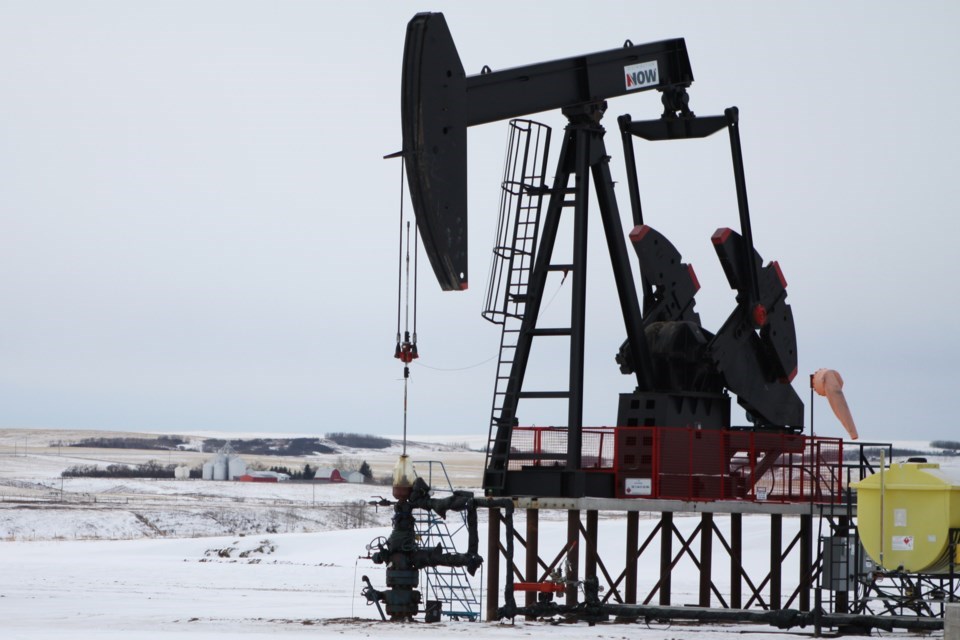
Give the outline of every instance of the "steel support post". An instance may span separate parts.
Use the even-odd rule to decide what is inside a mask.
[[[673,538],[673,512],[662,512],[661,521],[660,578],[659,604],[663,606],[671,605],[672,544]]]
[[[539,582],[539,574],[538,558],[539,551],[539,509],[526,509],[526,534],[525,579],[528,582]],[[525,606],[530,607],[536,603],[536,594],[529,591],[525,593]],[[532,616],[527,616],[528,621],[534,619]]]
[[[810,611],[810,594],[812,586],[813,570],[813,515],[800,515],[799,580],[799,611]]]
[[[782,560],[782,515],[778,514],[771,514],[770,539],[770,577],[769,608],[772,610],[781,610],[782,578],[781,564]]]
[[[498,620],[499,598],[500,540],[500,510],[496,508],[489,509],[486,573],[487,577],[487,596],[486,621],[494,621]]]
[[[714,522],[713,513],[706,512],[701,515],[700,548],[699,602],[700,607],[710,607],[712,577],[712,557],[713,523]]]
[[[742,608],[742,514],[738,513],[730,513],[730,520],[730,607],[737,609]]]
[[[586,513],[586,543],[584,565],[584,579],[595,579],[597,576],[598,552],[598,511],[589,509]]]
[[[846,590],[840,590],[836,592],[835,601],[835,613],[849,613],[849,592]],[[840,516],[837,520],[837,526],[836,533],[838,537],[847,538],[849,533],[850,525],[850,521],[848,517],[844,516]],[[843,566],[846,567],[846,561]]]
[[[625,573],[624,600],[626,604],[637,604],[637,565],[638,557],[637,555],[639,539],[639,513],[631,510],[627,515],[626,544]]]
[[[566,470],[571,473],[580,473],[581,466],[584,374],[587,256],[589,187],[590,183],[590,152],[592,133],[582,125],[576,128],[575,183],[575,198],[573,228],[571,302],[569,358],[569,388],[567,431],[567,451]],[[581,487],[571,488],[567,492],[579,497]]]
[[[578,603],[579,560],[580,510],[568,510],[567,540],[568,551],[567,560],[567,569],[565,577],[567,582],[565,605],[573,605]]]

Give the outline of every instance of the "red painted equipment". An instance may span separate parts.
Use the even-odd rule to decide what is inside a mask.
[[[748,430],[712,430],[689,428],[648,427],[585,427],[582,436],[582,471],[593,477],[604,476],[612,480],[616,497],[691,501],[736,500],[774,502],[838,503],[842,501],[843,443],[839,438],[809,437],[786,433],[760,433]],[[567,430],[554,427],[515,427],[512,433],[510,470],[525,474],[563,464],[567,441]]]
[[[555,582],[514,582],[513,587],[514,591],[533,592],[540,593],[563,594],[566,588],[563,583]]]

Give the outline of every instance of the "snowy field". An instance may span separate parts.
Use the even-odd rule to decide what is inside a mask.
[[[597,638],[614,640],[694,638],[731,640],[735,638],[812,637],[812,628],[784,632],[763,626],[663,624],[552,625],[545,623],[442,622],[431,626],[420,622],[401,624],[379,622],[377,611],[360,598],[361,576],[368,575],[375,586],[383,588],[383,568],[361,557],[366,543],[389,530],[380,528],[316,533],[181,539],[146,539],[122,541],[0,542],[0,614],[3,620],[0,636],[6,640],[39,640],[69,638],[177,639],[198,640],[229,638],[358,638],[403,639],[420,635],[439,639],[459,637],[490,640],[548,637],[558,640]],[[696,602],[697,580],[693,570],[674,573],[674,603]],[[760,518],[744,519],[744,548],[764,554],[767,533]],[[541,544],[555,546],[565,537],[565,522],[541,521]],[[678,526],[686,533],[696,525],[696,518],[679,518]],[[641,573],[640,591],[651,588],[656,576]],[[641,520],[641,536],[655,525],[653,520]],[[897,638],[916,637],[905,632],[882,635]]]
[[[607,624],[554,626],[546,623],[444,622],[434,625],[381,623],[375,607],[367,606],[359,595],[364,574],[380,589],[384,586],[383,568],[364,558],[368,541],[388,533],[390,510],[365,504],[374,495],[389,495],[389,487],[365,485],[260,484],[200,481],[81,479],[59,479],[59,472],[79,459],[138,460],[158,452],[56,452],[38,438],[16,454],[0,448],[0,639],[109,638],[176,638],[181,639],[297,637],[408,638],[420,633],[434,638],[466,637],[486,639],[545,637],[567,640],[577,638],[644,639],[812,636],[812,629],[778,630],[760,626]],[[443,459],[453,468],[470,468],[467,474],[453,473],[455,485],[469,487],[479,475],[484,454],[455,445],[422,443],[409,451],[415,459]],[[768,555],[766,519],[744,518],[745,566],[763,567]],[[562,512],[545,512],[540,516],[541,553],[561,547],[567,531]],[[697,573],[687,560],[673,574],[673,604],[694,604],[697,599]],[[613,514],[602,514],[600,549],[621,547],[626,522]],[[640,573],[638,591],[644,595],[656,585],[656,549],[644,556],[654,570]],[[716,556],[714,575],[718,590],[728,594],[726,559]],[[686,535],[699,523],[699,517],[676,517],[677,528]],[[653,516],[641,518],[641,540],[657,524]],[[377,465],[387,469],[397,450],[378,453]],[[784,518],[785,537],[796,531],[796,519]],[[23,436],[0,433],[0,447]],[[481,511],[481,551],[486,550],[484,515]],[[617,553],[603,554],[615,574]],[[523,531],[523,514],[518,514],[516,526]],[[483,578],[478,574],[473,586],[480,590]],[[905,631],[884,636],[915,637]],[[793,575],[796,569],[785,565],[784,575]],[[718,525],[725,528],[724,516],[717,515]]]
[[[61,472],[74,465],[140,464],[154,459],[162,464],[185,464],[196,468],[214,454],[198,450],[200,442],[206,437],[236,437],[236,434],[209,433],[195,434],[196,449],[181,451],[160,451],[58,447],[55,443],[94,437],[142,436],[146,434],[43,430],[0,430],[0,540],[13,541],[128,539],[147,537],[188,537],[262,533],[298,533],[389,524],[389,513],[365,505],[375,496],[390,494],[390,486],[285,482],[277,484],[139,479],[61,478]],[[414,461],[442,461],[454,488],[471,489],[479,486],[483,455],[474,449],[484,444],[478,439],[449,443],[440,438],[431,442],[408,442],[408,452]],[[267,456],[242,456],[245,461],[269,467],[276,465],[297,469],[308,463],[313,467],[337,467],[341,461],[368,462],[377,478],[388,477],[403,447],[398,443],[385,449],[365,450],[338,447],[337,453],[299,457]],[[438,464],[433,472],[439,474],[437,486],[449,486]]]
[[[560,638],[670,638],[674,637],[727,638],[758,627],[728,628],[654,625],[554,626],[519,622],[515,625],[456,622],[399,625],[378,622],[378,612],[359,597],[362,575],[368,575],[376,586],[383,586],[383,568],[358,557],[365,554],[365,543],[389,530],[381,528],[316,533],[179,539],[148,539],[121,541],[11,542],[0,544],[0,601],[4,639],[85,638],[181,638],[188,639],[240,637],[351,637],[408,638],[417,632],[444,639],[462,634],[482,638],[503,638],[545,634]],[[675,599],[679,602],[696,599],[696,577],[692,573],[675,577]],[[565,522],[549,521],[541,524],[542,545],[558,544],[565,534]],[[766,534],[747,528],[744,541],[756,541]],[[691,517],[680,527],[696,526]]]

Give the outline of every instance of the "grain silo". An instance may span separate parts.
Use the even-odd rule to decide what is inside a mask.
[[[238,455],[232,455],[226,458],[227,466],[227,478],[233,480],[247,473],[247,465]]]
[[[225,444],[212,459],[204,463],[202,477],[207,480],[233,480],[247,473],[247,465],[233,450],[229,444]]]

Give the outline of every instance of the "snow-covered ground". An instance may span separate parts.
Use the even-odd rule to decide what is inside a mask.
[[[39,438],[16,453],[0,451],[0,639],[119,638],[179,638],[190,640],[220,638],[329,637],[394,639],[423,634],[437,638],[468,637],[484,640],[532,636],[569,640],[585,638],[688,638],[781,637],[784,633],[767,627],[618,624],[555,626],[543,623],[443,622],[437,625],[380,623],[377,612],[359,597],[364,574],[382,589],[384,569],[365,559],[367,542],[387,533],[391,510],[366,505],[373,495],[389,495],[389,486],[338,484],[261,484],[226,482],[122,479],[59,479],[59,472],[79,459],[136,460],[159,452],[87,451],[57,452]],[[457,486],[476,486],[484,454],[464,450],[459,442],[436,444],[425,440],[409,448],[414,459],[444,459]],[[744,518],[745,566],[764,567],[769,553],[766,518]],[[697,573],[690,560],[683,560],[673,575],[673,604],[694,604],[698,597]],[[540,524],[541,556],[562,548],[567,526],[562,512],[543,512]],[[600,546],[621,547],[626,522],[613,514],[602,514]],[[714,579],[722,595],[728,592],[726,560],[715,555]],[[638,591],[644,595],[652,589],[659,575],[655,568],[640,573]],[[698,517],[676,517],[677,528],[688,535],[699,522]],[[641,540],[657,525],[655,517],[641,518]],[[608,570],[618,574],[617,553],[602,553]],[[380,452],[377,465],[388,468],[397,451]],[[784,567],[784,576],[796,574],[794,553]],[[485,550],[485,514],[481,512],[480,549]],[[791,536],[797,521],[784,519],[784,536]],[[658,558],[654,549],[644,556],[653,568]],[[812,630],[795,629],[792,633],[811,636]],[[957,458],[946,458],[944,464],[956,467]],[[518,514],[517,527],[523,531],[523,514]],[[725,528],[724,516],[717,515],[718,526]],[[482,588],[482,575],[473,585]]]
[[[693,638],[731,640],[744,637],[812,636],[812,629],[796,629],[790,634],[763,626],[733,625],[641,624],[559,625],[523,622],[507,623],[443,621],[437,625],[380,623],[376,609],[359,597],[364,574],[382,589],[384,569],[358,556],[365,555],[365,544],[388,528],[312,533],[182,539],[145,539],[124,541],[0,542],[0,636],[6,640],[40,640],[70,638],[166,639],[199,640],[227,638],[325,637],[403,639],[420,635],[440,639],[462,637],[477,640],[536,637],[570,640],[595,638],[615,640]],[[759,518],[744,519],[744,540],[748,563],[762,562],[766,549],[765,522]],[[695,603],[698,582],[694,570],[679,570],[674,575],[674,604]],[[565,536],[566,522],[541,522],[541,545],[557,547]],[[643,594],[656,582],[655,572],[641,572],[639,590]],[[678,527],[687,534],[698,523],[698,518],[678,518]],[[641,537],[656,525],[654,520],[641,520]],[[894,633],[890,637],[912,637],[906,633]],[[729,587],[721,582],[718,586],[723,593]]]
[[[50,638],[70,632],[75,637],[107,637],[143,638],[172,636],[190,638],[223,637],[236,634],[254,638],[296,633],[325,636],[333,632],[348,636],[410,637],[415,631],[409,626],[372,624],[378,613],[359,599],[360,575],[368,575],[376,585],[383,585],[383,570],[367,560],[360,560],[366,540],[388,533],[386,528],[359,531],[335,531],[319,534],[287,534],[260,536],[124,541],[7,543],[0,547],[0,598],[5,638]],[[418,624],[416,632],[444,637],[456,633],[491,635],[526,635],[529,631],[491,628],[485,624],[449,623],[436,628]],[[564,523],[549,523],[541,530],[545,540],[563,535]],[[621,637],[626,629],[612,627],[594,637]],[[678,592],[695,590],[695,585],[677,584]]]
[[[44,430],[0,430],[0,540],[38,541],[45,540],[128,539],[146,537],[182,537],[269,533],[309,532],[389,524],[389,513],[366,504],[377,496],[390,494],[390,486],[285,482],[276,484],[136,479],[62,478],[60,473],[74,465],[142,464],[154,459],[162,464],[199,465],[214,454],[197,450],[163,451],[61,447],[56,444],[94,437],[142,436],[146,434]],[[479,486],[484,455],[462,440],[450,443],[439,437],[437,441],[418,439],[408,442],[407,452],[416,462],[442,460],[451,482],[458,490]],[[302,457],[242,456],[244,460],[267,467],[276,465],[299,469],[307,462],[314,467],[339,467],[344,460],[354,463],[368,462],[377,478],[389,477],[403,446],[399,442],[383,449],[356,449],[338,446],[337,453]],[[448,486],[441,467],[420,463],[417,468],[438,478],[432,484]],[[239,434],[212,434],[218,437],[237,438]]]

